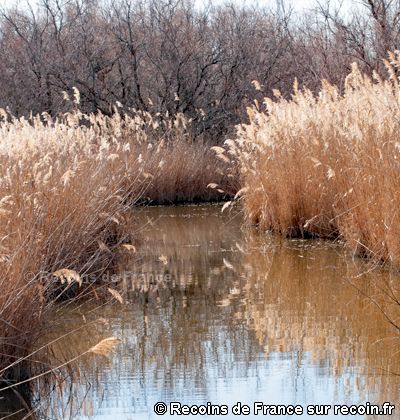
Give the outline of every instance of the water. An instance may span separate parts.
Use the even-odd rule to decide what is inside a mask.
[[[397,295],[398,276],[376,270],[359,275],[370,268],[365,262],[351,259],[338,244],[317,241],[283,240],[242,228],[240,214],[221,214],[219,206],[190,206],[186,207],[159,207],[136,210],[135,220],[141,228],[135,232],[136,253],[125,253],[119,260],[115,288],[124,298],[124,304],[101,305],[96,300],[76,308],[59,311],[49,321],[49,336],[57,336],[81,325],[83,329],[62,339],[52,347],[52,358],[65,361],[83,352],[103,338],[113,336],[122,341],[108,357],[87,354],[74,364],[71,389],[68,380],[51,392],[51,398],[43,398],[42,409],[48,417],[90,419],[129,419],[182,418],[167,414],[161,417],[154,414],[154,405],[158,402],[204,405],[208,403],[228,405],[229,413],[225,418],[234,418],[230,411],[237,402],[248,405],[252,411],[245,418],[260,418],[253,413],[253,403],[301,405],[304,409],[310,404],[379,404],[388,401],[395,405],[399,403],[400,344],[397,331],[382,314],[382,310],[396,321],[400,312],[392,297]],[[349,417],[334,414],[333,409],[323,418],[334,419]],[[349,418],[386,418],[382,416],[354,415]],[[301,416],[276,416],[280,418],[298,417],[316,418],[305,414]],[[390,418],[400,418],[400,406]],[[219,418],[215,416],[190,416],[198,418]],[[101,316],[102,322],[93,322]]]

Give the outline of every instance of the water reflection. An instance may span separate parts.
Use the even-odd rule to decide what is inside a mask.
[[[135,254],[125,254],[119,263],[119,273],[114,285],[128,302],[123,305],[117,304],[100,308],[90,305],[58,313],[50,320],[52,327],[47,340],[79,325],[83,328],[53,345],[51,356],[60,361],[73,358],[103,338],[112,335],[123,341],[110,358],[86,355],[73,368],[72,384],[67,380],[52,391],[51,403],[42,407],[47,416],[63,418],[134,419],[154,418],[153,405],[158,401],[177,401],[187,404],[234,404],[239,401],[250,405],[254,402],[297,404],[374,403],[389,401],[396,404],[399,397],[399,377],[391,373],[400,371],[398,333],[382,314],[380,308],[395,319],[398,305],[387,294],[397,297],[396,285],[399,279],[390,274],[375,271],[359,276],[360,270],[366,267],[365,263],[351,260],[338,245],[313,241],[282,241],[242,229],[239,215],[221,214],[218,206],[143,208],[137,211],[136,220],[142,227],[138,235]]]

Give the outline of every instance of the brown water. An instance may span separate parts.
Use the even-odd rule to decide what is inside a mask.
[[[319,241],[279,240],[242,227],[241,215],[221,214],[219,206],[160,207],[137,210],[135,219],[142,227],[137,233],[136,253],[126,254],[121,258],[114,287],[123,295],[125,302],[99,307],[97,302],[58,312],[51,321],[51,334],[55,336],[81,325],[83,329],[54,344],[52,357],[62,362],[83,352],[103,338],[113,336],[122,341],[108,357],[86,355],[73,367],[72,389],[68,381],[51,392],[51,398],[42,398],[42,409],[51,418],[133,419],[178,418],[183,416],[155,416],[153,407],[156,402],[191,404],[226,404],[230,408],[238,402],[249,405],[252,412],[244,418],[254,418],[253,403],[302,405],[304,409],[311,404],[357,404],[390,402],[399,405],[400,342],[397,331],[384,316],[378,306],[396,321],[400,312],[396,302],[398,277],[375,270],[360,276],[360,271],[370,269],[365,262],[351,259],[339,245]],[[334,416],[332,410],[325,418],[387,418],[383,416]],[[400,407],[388,418],[400,418]],[[101,316],[104,320],[83,328]]]

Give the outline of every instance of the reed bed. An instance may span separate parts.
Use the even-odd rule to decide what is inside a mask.
[[[75,91],[73,100],[74,110],[67,114],[54,118],[47,114],[16,119],[1,109],[0,143],[0,382],[22,381],[29,376],[33,358],[27,358],[40,332],[40,322],[44,312],[58,300],[96,295],[95,285],[99,284],[105,270],[110,270],[122,244],[129,244],[133,239],[126,236],[124,226],[128,207],[141,201],[158,202],[205,200],[220,199],[224,194],[220,188],[207,188],[210,182],[224,182],[224,167],[204,142],[196,142],[190,135],[190,121],[179,115],[175,118],[163,118],[129,110],[122,112],[116,107],[111,117],[99,113],[87,115],[79,111],[79,92]],[[133,251],[134,247],[125,246],[125,250]]]
[[[277,90],[274,98],[266,98],[262,105],[256,103],[248,110],[250,123],[239,126],[236,140],[227,140],[226,144],[229,154],[237,160],[243,184],[242,198],[246,215],[250,221],[259,225],[261,229],[274,231],[286,236],[313,236],[342,238],[355,254],[372,257],[375,261],[386,262],[398,268],[400,263],[400,113],[399,54],[389,54],[390,60],[385,62],[390,76],[385,81],[375,75],[371,78],[361,73],[355,64],[346,79],[343,91],[325,81],[317,95],[306,89],[300,89],[295,81],[293,96],[289,99],[284,99]]]

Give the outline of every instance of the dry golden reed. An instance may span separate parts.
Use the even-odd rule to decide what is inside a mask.
[[[300,90],[296,81],[291,99],[283,99],[278,91],[273,99],[267,98],[261,107],[257,102],[248,111],[250,123],[239,126],[237,139],[226,141],[228,151],[238,162],[245,191],[243,201],[247,218],[265,230],[271,230],[286,235],[342,237],[354,253],[370,256],[379,261],[386,261],[400,268],[400,112],[399,53],[390,54],[390,62],[386,62],[390,77],[385,81],[376,76],[370,78],[360,72],[355,64],[346,79],[343,93],[324,80],[320,92],[316,95],[306,89]]]
[[[79,91],[74,91],[74,111],[56,118],[46,114],[17,119],[1,109],[0,114],[0,298],[0,381],[29,376],[23,363],[36,338],[43,312],[53,302],[61,297],[73,298],[78,295],[85,296],[93,292],[93,285],[87,278],[99,277],[113,262],[116,248],[135,251],[123,234],[124,216],[128,206],[143,201],[163,203],[168,202],[218,199],[224,194],[206,186],[213,181],[223,184],[224,168],[204,142],[197,142],[190,136],[190,122],[181,115],[172,119],[129,110],[122,115],[116,107],[111,117],[96,113],[87,115],[79,112]]]

